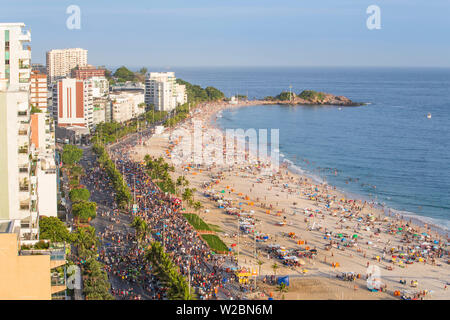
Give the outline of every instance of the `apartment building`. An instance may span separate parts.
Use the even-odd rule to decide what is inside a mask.
[[[82,80],[68,78],[57,81],[53,88],[53,94],[52,113],[57,126],[63,127],[76,126],[84,127],[90,130],[93,128],[93,105],[92,82],[89,80]]]
[[[0,60],[0,144],[2,148],[0,155],[0,220],[14,219],[21,222],[20,236],[29,239],[36,239],[38,235],[38,217],[36,191],[36,178],[34,174],[34,168],[30,145],[30,69],[31,49],[25,44],[31,41],[31,35],[23,23],[0,23],[0,56],[5,58]]]
[[[170,111],[176,108],[176,80],[174,72],[150,72],[147,77],[145,83],[145,103],[148,105],[153,105],[155,108],[155,110],[162,111]]]
[[[47,76],[35,70],[31,72],[30,81],[30,101],[31,105],[42,110],[43,112],[47,112],[48,97],[47,80]]]
[[[88,66],[78,66],[71,70],[71,77],[73,78],[85,80],[94,77],[105,77],[105,69],[97,68],[96,67],[91,65],[86,65]]]
[[[47,74],[48,78],[48,85],[55,81],[65,78],[71,75],[72,68],[81,67],[87,67],[87,50],[79,48],[72,48],[70,49],[57,49],[48,51],[46,55]]]
[[[111,107],[112,121],[119,122],[125,122],[131,119],[136,118],[141,114],[145,113],[145,102],[144,94],[137,92],[122,92],[120,93],[114,93],[110,94],[111,103]]]

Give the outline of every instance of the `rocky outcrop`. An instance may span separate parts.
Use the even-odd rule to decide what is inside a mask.
[[[364,103],[355,102],[344,96],[338,96],[331,94],[322,92],[318,92],[310,90],[306,90],[299,94],[284,92],[279,95],[275,97],[266,97],[264,100],[266,104],[278,104],[301,105],[299,104],[308,105],[325,105],[348,106],[360,106]]]

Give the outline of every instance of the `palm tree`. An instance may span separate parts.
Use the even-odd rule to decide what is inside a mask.
[[[135,217],[133,221],[130,226],[136,229],[136,236],[138,244],[139,247],[141,243],[142,243],[149,229],[149,227],[147,223],[143,219],[139,217]]]
[[[279,267],[277,263],[274,263],[272,266],[273,271],[275,276],[276,276],[276,272]]]
[[[282,293],[287,292],[288,292],[288,288],[284,282],[282,282],[277,288],[277,290],[278,290],[280,297]],[[284,296],[283,294],[283,298],[284,300]]]
[[[264,261],[260,260],[257,261],[257,262],[259,270],[258,274],[260,275],[261,273],[261,267],[264,263]]]
[[[194,210],[198,213],[198,212],[202,207],[203,209],[203,206],[200,201],[196,201],[198,202],[193,203]]]
[[[192,189],[186,188],[183,193],[182,195],[182,199],[185,201],[187,201],[191,200],[192,196],[193,196],[193,192]]]
[[[74,242],[77,248],[79,253],[81,257],[87,258],[96,253],[97,248],[99,241],[95,233],[95,228],[88,226],[90,227],[83,227],[78,229],[74,236]]]

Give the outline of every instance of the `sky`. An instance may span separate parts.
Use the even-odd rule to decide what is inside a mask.
[[[95,65],[117,66],[126,65],[130,67],[149,66],[167,67],[226,66],[341,66],[450,67],[450,0],[275,0],[129,0],[125,1],[113,0],[0,0],[0,22],[24,22],[32,32],[32,63],[45,63],[45,52],[51,49],[80,47],[88,50],[88,63]],[[370,15],[366,11],[371,4],[380,7],[381,29],[369,30],[365,24]],[[70,5],[77,5],[81,11],[80,29],[69,29],[66,25],[69,15],[65,12]]]

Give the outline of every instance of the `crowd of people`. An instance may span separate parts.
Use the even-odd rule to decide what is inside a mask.
[[[111,292],[117,299],[139,300],[144,299],[167,299],[167,289],[152,272],[152,266],[145,258],[145,246],[151,241],[159,241],[182,273],[190,283],[192,289],[200,299],[226,298],[231,299],[241,298],[238,288],[234,285],[237,280],[235,275],[226,271],[224,264],[233,262],[231,257],[213,254],[194,229],[181,214],[181,202],[174,197],[161,191],[148,176],[144,164],[134,162],[129,159],[129,152],[134,146],[150,136],[150,131],[129,137],[111,147],[109,151],[112,159],[128,184],[138,208],[137,212],[124,212],[120,210],[114,200],[114,191],[107,173],[100,168],[87,166],[83,183],[91,190],[102,196],[95,199],[99,205],[97,223],[103,227],[97,227],[97,234],[100,240],[99,259],[104,265],[112,285]],[[150,231],[144,240],[144,244],[138,244],[135,231],[130,227],[131,222],[135,216],[141,217],[149,227]]]
[[[173,196],[162,192],[149,177],[146,172],[145,164],[129,161],[129,152],[135,145],[141,141],[141,135],[117,145],[110,149],[113,160],[126,179],[139,210],[132,215],[141,217],[151,228],[151,240],[158,241],[164,246],[166,252],[170,255],[182,274],[188,278],[192,287],[201,299],[209,299],[216,298],[219,291],[228,298],[234,298],[233,290],[227,289],[228,284],[234,284],[236,276],[232,273],[225,272],[224,263],[232,263],[232,259],[225,256],[212,254],[211,250],[200,238],[198,234],[182,215],[181,210],[182,206],[179,200]]]

